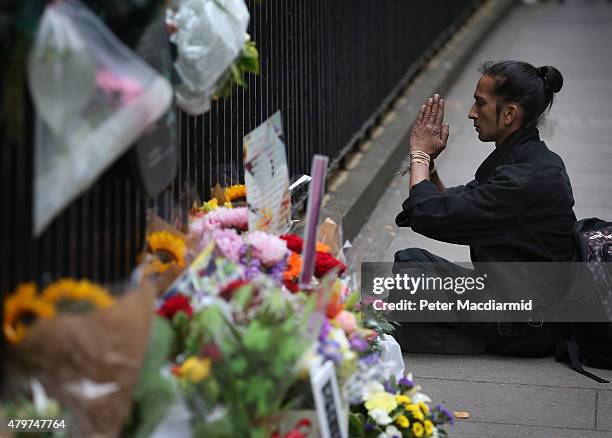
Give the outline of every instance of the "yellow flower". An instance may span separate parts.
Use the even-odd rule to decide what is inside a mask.
[[[186,267],[186,260],[185,260],[187,249],[185,241],[181,238],[167,231],[159,231],[149,234],[147,237],[148,244],[152,253],[159,257],[167,266],[159,272],[162,272],[168,268],[170,264],[175,263],[181,268]]]
[[[419,400],[418,405],[420,409],[423,413],[425,415],[429,415],[430,412],[429,408],[425,402]]]
[[[42,299],[57,308],[59,304],[65,301],[78,301],[90,303],[92,306],[100,308],[107,307],[113,304],[114,300],[107,290],[100,286],[87,280],[76,281],[72,279],[62,279],[48,285],[42,292]]]
[[[239,184],[237,185],[233,185],[224,189],[225,199],[230,202],[238,199],[246,197],[246,186],[243,184]]]
[[[202,359],[197,357],[191,356],[181,365],[179,369],[179,373],[182,377],[186,378],[193,383],[198,383],[207,378],[210,374],[212,362],[210,357]]]
[[[4,319],[3,330],[6,337],[13,344],[19,343],[27,334],[28,320],[33,319],[52,318],[55,314],[55,310],[53,306],[39,298],[36,294],[36,286],[32,283],[28,283],[19,285],[14,294],[5,298],[4,305]]]
[[[204,202],[202,206],[198,209],[199,211],[208,213],[209,212],[217,209],[218,207],[218,202],[217,198],[213,198],[207,202]]]
[[[424,424],[425,434],[427,436],[428,436],[432,435],[434,427],[432,422],[429,420],[425,420]]]
[[[401,395],[399,394],[395,396],[396,400],[398,403],[399,404],[410,404],[411,402],[410,398],[404,395]]]
[[[410,425],[410,423],[408,419],[405,415],[400,415],[395,421],[395,422],[399,427],[404,428],[408,428]]]
[[[382,409],[388,413],[390,412],[398,406],[394,396],[386,391],[381,391],[373,394],[370,398],[365,404],[366,409],[369,411],[376,409]]]
[[[422,421],[424,420],[424,416],[422,412],[418,406],[414,404],[410,403],[411,404],[405,405],[405,409],[409,412],[411,413],[415,420]]]
[[[415,437],[419,438],[423,436],[425,431],[423,426],[421,423],[415,422],[412,426],[412,432]]]

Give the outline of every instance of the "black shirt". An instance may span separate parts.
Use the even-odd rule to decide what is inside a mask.
[[[540,140],[538,129],[518,129],[513,133],[489,155],[477,170],[474,180],[463,186],[449,188],[443,193],[439,193],[434,184],[426,180],[413,186],[396,219],[396,225],[411,227],[414,231],[434,239],[457,244],[469,245],[472,262],[511,261],[571,261],[574,248],[572,234],[576,218],[572,208],[574,204],[571,186],[563,161]]]

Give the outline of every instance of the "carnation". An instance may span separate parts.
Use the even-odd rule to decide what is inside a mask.
[[[233,229],[215,229],[213,232],[213,238],[225,257],[234,262],[238,263],[240,259],[241,251],[244,246],[243,238]]]
[[[193,310],[187,297],[181,294],[177,294],[168,298],[157,311],[158,314],[170,320],[180,311],[185,312],[188,317],[191,317],[193,313]]]
[[[248,211],[246,207],[230,208],[222,207],[210,212],[203,217],[193,222],[190,226],[190,232],[200,239],[204,232],[220,228],[222,229],[233,228],[240,231],[244,231],[248,229]]]
[[[247,237],[247,242],[252,248],[252,255],[263,263],[263,266],[270,267],[282,261],[287,255],[287,242],[277,237],[261,231],[253,231]]]
[[[279,237],[287,242],[287,246],[290,250],[299,254],[302,252],[303,246],[303,239],[300,237],[294,234],[286,234]]]
[[[345,271],[347,267],[341,262],[328,253],[317,251],[315,259],[315,276],[319,278],[324,276],[330,271],[335,268],[338,268],[340,275]]]

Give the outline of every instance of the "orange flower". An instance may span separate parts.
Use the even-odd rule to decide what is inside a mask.
[[[289,258],[287,267],[284,273],[284,279],[290,281],[298,277],[302,269],[302,259],[300,255],[296,252],[292,252]]]
[[[316,241],[316,250],[317,252],[330,253],[331,251],[331,247],[321,242]]]

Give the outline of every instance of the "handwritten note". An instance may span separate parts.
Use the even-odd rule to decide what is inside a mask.
[[[289,230],[291,223],[291,201],[289,189],[289,175],[284,142],[281,140],[282,134],[282,125],[280,112],[277,112],[260,126],[244,137],[244,161],[245,181],[247,192],[247,202],[249,210],[249,231],[257,230],[269,232],[273,234],[283,234]]]

